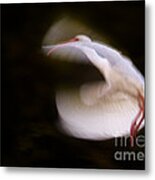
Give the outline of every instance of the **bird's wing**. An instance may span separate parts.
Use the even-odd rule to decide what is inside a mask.
[[[128,65],[132,65],[132,61],[127,57],[121,53],[121,52],[106,44],[100,43],[102,42],[96,42],[94,41],[90,44],[88,44],[89,47],[94,49],[100,56],[108,59],[112,66],[116,65],[120,63],[120,61],[126,61],[124,62]]]
[[[104,44],[95,42],[87,43],[79,43],[73,42],[75,43],[71,43],[67,44],[61,48],[57,48],[57,49],[53,51],[55,52],[48,55],[51,57],[56,57],[59,59],[70,61],[74,62],[87,63],[89,62],[90,58],[87,57],[86,54],[79,50],[80,45],[82,47],[84,46],[92,49],[95,50],[98,57],[102,58],[107,59],[107,62],[109,62],[110,66],[125,77],[126,75],[126,78],[131,78],[135,79],[142,84],[144,84],[144,78],[140,72],[134,65],[130,59],[122,54],[118,51]],[[48,54],[52,48],[54,48],[57,46],[44,46],[43,48],[44,52]]]
[[[91,105],[87,105],[82,101],[80,96],[79,89],[73,90],[66,90],[58,91],[56,95],[56,103],[58,111],[60,118],[60,126],[63,131],[68,134],[75,137],[84,139],[99,140],[105,140],[111,138],[118,137],[130,134],[130,130],[131,124],[137,114],[139,110],[137,100],[130,96],[121,92],[117,92],[110,96],[103,97],[95,104]],[[142,128],[144,124],[140,127]]]
[[[88,105],[93,105],[99,102],[97,101],[100,101],[101,97],[105,95],[106,94],[107,96],[109,89],[109,87],[107,83],[103,81],[95,81],[97,82],[86,83],[80,87],[80,92],[79,90],[81,100],[84,104],[90,106]]]
[[[94,49],[97,53],[99,55],[102,57],[106,58],[110,64],[113,69],[115,70],[123,76],[127,78],[131,78],[137,80],[140,84],[144,85],[144,78],[140,71],[139,71],[129,58],[124,55],[120,52],[113,48],[104,44],[95,42],[93,42],[88,44],[89,47]]]

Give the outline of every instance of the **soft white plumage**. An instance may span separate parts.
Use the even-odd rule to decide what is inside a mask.
[[[42,47],[48,56],[53,56],[60,55],[62,58],[74,61],[84,62],[91,62],[100,72],[103,76],[105,80],[99,82],[84,84],[79,89],[58,91],[56,95],[56,102],[61,121],[61,125],[66,132],[76,137],[80,138],[100,140],[127,135],[135,136],[136,132],[144,126],[144,78],[138,70],[127,57],[123,56],[121,53],[106,45],[92,41],[90,38],[84,35],[78,35],[69,41],[56,45],[46,46]]]

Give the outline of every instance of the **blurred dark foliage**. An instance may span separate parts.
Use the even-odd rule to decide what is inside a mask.
[[[57,112],[54,98],[55,94],[55,87],[63,81],[70,83],[76,84],[76,79],[79,82],[85,81],[91,77],[87,75],[90,70],[86,66],[70,64],[64,65],[64,63],[51,61],[41,53],[41,48],[42,40],[49,27],[61,16],[61,14],[74,17],[78,19],[83,18],[83,20],[89,22],[89,25],[102,34],[102,30],[111,36],[109,37],[119,44],[119,46],[124,48],[140,71],[144,74],[144,1],[127,1],[123,2],[103,2],[81,3],[56,3],[34,4],[6,4],[1,5],[1,55],[2,95],[2,141],[1,162],[3,166],[55,167],[74,168],[95,168],[128,169],[144,169],[144,161],[115,161],[113,155],[117,148],[114,147],[114,140],[102,141],[96,142],[77,139],[68,136],[59,132],[56,126],[57,116]],[[137,151],[144,151],[144,148],[133,148],[127,147],[126,150]],[[144,135],[144,129],[139,133]],[[71,69],[68,72],[67,68]]]

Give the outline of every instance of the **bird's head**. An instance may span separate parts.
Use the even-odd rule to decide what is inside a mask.
[[[84,35],[76,35],[73,39],[77,40],[75,41],[86,42],[91,42],[91,40],[88,36]]]
[[[87,43],[92,41],[88,36],[84,35],[76,35],[76,36],[66,41],[61,43],[54,46],[49,50],[47,54],[48,56],[54,51],[59,48],[63,47],[68,44],[71,43],[78,42]]]

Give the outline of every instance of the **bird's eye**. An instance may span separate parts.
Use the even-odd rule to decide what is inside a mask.
[[[75,37],[77,38],[74,38],[74,41],[79,41],[79,38]]]
[[[73,38],[66,42],[74,42],[79,41],[79,38],[75,37]]]

